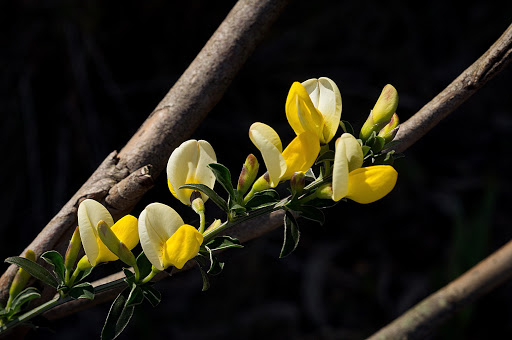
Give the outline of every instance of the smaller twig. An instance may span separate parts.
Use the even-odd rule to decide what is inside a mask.
[[[461,276],[435,293],[429,296],[391,323],[373,335],[367,340],[401,339],[421,339],[462,307],[474,301],[499,285],[512,277],[512,241],[509,242]]]

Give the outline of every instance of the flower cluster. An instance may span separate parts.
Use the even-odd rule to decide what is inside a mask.
[[[206,140],[188,140],[173,151],[169,158],[166,171],[169,190],[175,198],[199,215],[199,226],[194,226],[185,222],[173,208],[162,203],[152,203],[145,207],[138,217],[126,215],[116,222],[106,207],[92,199],[85,199],[78,207],[78,226],[74,233],[64,258],[53,250],[40,256],[53,267],[53,273],[35,263],[35,254],[28,252],[26,258],[8,258],[22,268],[11,289],[8,306],[0,311],[0,322],[12,319],[27,300],[39,296],[32,289],[21,292],[31,274],[56,289],[62,297],[93,299],[95,289],[83,280],[99,264],[119,259],[133,269],[124,269],[126,287],[114,302],[102,333],[102,338],[115,338],[126,325],[135,307],[147,299],[154,306],[160,301],[160,295],[151,285],[151,279],[158,273],[172,267],[181,269],[192,259],[197,263],[203,278],[203,289],[208,288],[208,275],[217,275],[224,265],[216,259],[215,250],[241,247],[239,241],[229,236],[221,236],[224,231],[250,219],[277,210],[284,210],[284,239],[280,257],[287,256],[297,247],[299,236],[297,216],[323,222],[323,209],[346,199],[365,204],[381,199],[393,189],[397,180],[397,172],[391,165],[396,155],[391,151],[387,151],[399,127],[398,117],[395,112],[398,104],[398,94],[393,86],[387,84],[356,139],[350,123],[341,120],[342,102],[339,88],[331,79],[323,77],[292,84],[285,103],[286,117],[296,136],[284,149],[278,133],[270,126],[258,121],[249,127],[249,137],[261,154],[265,170],[259,175],[260,163],[252,153],[246,158],[235,189],[232,182],[230,171],[217,161],[216,152]],[[227,214],[225,220],[214,219],[208,228],[206,223],[205,202],[209,199]],[[282,198],[274,188],[287,181],[291,195]],[[222,196],[213,188],[217,181],[225,192]],[[136,257],[132,252],[139,243],[143,251]],[[76,262],[81,244],[86,254]],[[340,128],[344,131],[335,139]]]

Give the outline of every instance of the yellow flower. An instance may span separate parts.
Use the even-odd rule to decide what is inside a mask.
[[[340,120],[342,108],[341,94],[336,84],[329,78],[322,77],[318,79],[309,79],[302,83],[294,82],[288,94],[285,109],[287,118],[290,125],[298,136],[305,131],[310,131],[316,135],[321,144],[327,144],[334,136],[338,128]]]
[[[395,186],[397,179],[397,173],[395,169],[388,165],[378,165],[361,168],[363,161],[363,155],[361,147],[358,141],[351,134],[345,133],[336,141],[332,180],[332,199],[337,202],[343,198],[348,198],[362,204],[371,203],[380,199],[389,193]]]
[[[312,132],[308,131],[303,131],[294,139],[290,143],[283,151],[282,144],[279,135],[268,125],[261,123],[253,123],[249,130],[249,136],[251,140],[261,153],[269,175],[270,183],[271,187],[275,187],[282,181],[290,179],[293,173],[300,171],[306,172],[314,163],[318,155],[320,148],[318,137]]]
[[[168,206],[160,203],[152,203],[143,210],[139,217],[139,234],[142,248],[145,254],[154,267],[160,270],[173,266],[179,269],[183,268],[186,262],[196,256],[203,241],[203,235],[197,229],[190,225],[184,223],[181,217],[175,210]]]
[[[115,223],[111,215],[105,207],[97,201],[90,199],[86,199],[79,205],[78,212],[78,220],[80,236],[88,261],[93,266],[103,262],[114,261],[119,258],[105,246],[98,235],[97,226],[100,221],[104,221],[111,229],[120,241],[122,241],[127,248],[131,250],[138,244],[139,240],[137,229],[138,225],[137,218],[131,215],[126,215]]]
[[[184,204],[189,206],[191,203],[190,199],[194,189],[177,189],[184,184],[203,184],[213,189],[215,178],[213,172],[206,166],[211,163],[216,163],[216,156],[212,147],[207,141],[201,140],[188,140],[174,150],[169,159],[167,166],[167,175],[169,188],[172,194]],[[206,201],[209,197],[202,193],[201,194],[203,201]]]

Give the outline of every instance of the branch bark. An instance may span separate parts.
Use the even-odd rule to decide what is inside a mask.
[[[393,149],[399,152],[403,152],[422,137],[437,124],[473,95],[480,88],[508,65],[512,58],[512,25],[510,25],[497,41],[477,60],[440,93],[428,103],[413,116],[401,125],[395,140],[401,141]]]
[[[220,99],[239,70],[289,1],[290,0],[239,0],[185,72],[121,151],[111,153],[86,182],[32,242],[26,249],[32,249],[38,255],[50,249],[59,249],[59,245],[65,244],[76,224],[76,214],[78,205],[84,198],[92,198],[103,202],[116,218],[128,213],[145,193],[152,187],[153,180],[163,169],[172,150],[189,137],[199,124]],[[5,301],[16,267],[11,265],[0,279],[0,301]]]

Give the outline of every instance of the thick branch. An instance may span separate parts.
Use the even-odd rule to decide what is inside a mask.
[[[447,87],[412,117],[400,126],[396,139],[402,142],[393,148],[401,153],[421,138],[444,118],[452,112],[460,105],[464,102],[488,81],[505,68],[512,58],[512,24],[507,29],[497,41],[475,62],[461,74]]]
[[[234,7],[192,63],[153,112],[126,145],[119,153],[111,153],[107,158],[73,197],[48,224],[26,249],[32,249],[39,255],[44,251],[58,248],[58,241],[63,239],[76,224],[76,213],[78,205],[86,197],[106,202],[108,208],[118,217],[129,212],[142,195],[151,187],[146,185],[153,182],[146,177],[154,178],[164,169],[166,161],[173,149],[189,137],[206,115],[221,98],[229,84],[286,5],[289,0],[240,0]],[[16,270],[16,266],[10,266],[0,279],[0,301],[5,300],[8,292],[8,288]],[[119,182],[131,174],[151,165],[153,173],[142,176],[134,175],[143,181],[135,181],[133,189]],[[137,193],[131,196],[125,194],[129,192]]]

